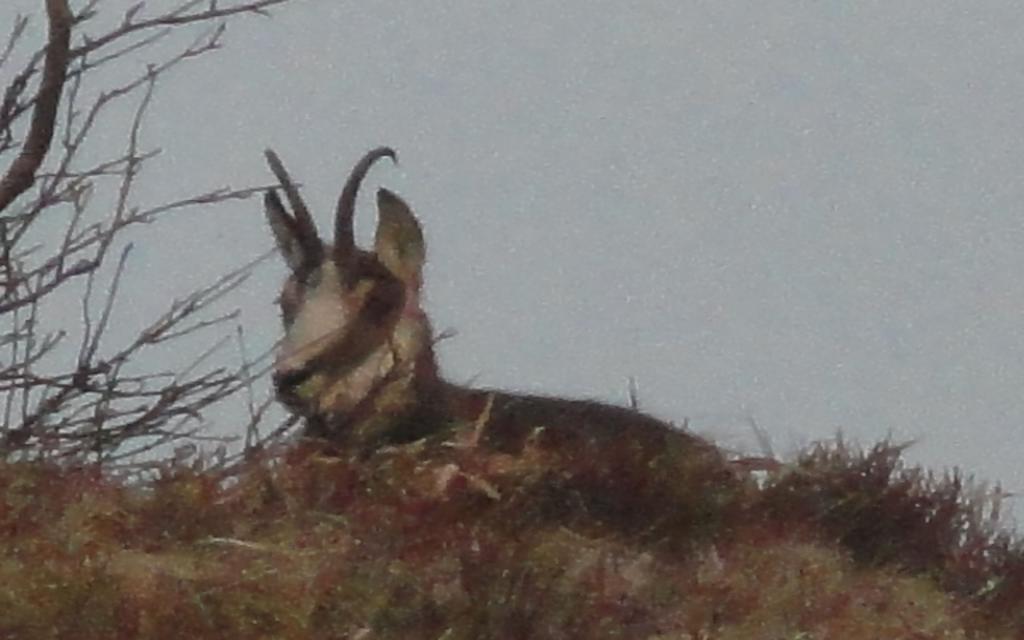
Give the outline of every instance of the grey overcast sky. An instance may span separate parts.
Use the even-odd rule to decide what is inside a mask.
[[[358,156],[374,145],[396,146],[401,166],[375,168],[370,182],[394,188],[412,204],[425,226],[428,242],[427,300],[436,328],[459,331],[440,351],[448,377],[480,384],[625,402],[628,376],[637,378],[643,409],[733,443],[750,417],[769,433],[780,452],[841,431],[865,444],[887,435],[919,441],[908,457],[937,468],[954,466],[1023,489],[1024,357],[1024,216],[1024,3],[988,0],[821,1],[647,0],[363,2],[300,0],[263,18],[232,22],[224,51],[180,69],[159,89],[146,131],[147,142],[165,149],[158,172],[142,183],[155,197],[226,184],[269,183],[261,152],[272,145],[301,181],[325,228],[343,176]],[[255,201],[166,221],[157,236],[162,244],[140,247],[123,315],[153,313],[171,290],[204,281],[269,248],[270,239]],[[254,343],[268,344],[280,333],[272,299],[285,271],[275,261],[239,299]],[[3,0],[0,28],[20,9],[37,11],[43,0]],[[364,237],[372,232],[373,212],[366,197],[358,223]],[[106,0],[100,8],[119,9],[130,3]]]

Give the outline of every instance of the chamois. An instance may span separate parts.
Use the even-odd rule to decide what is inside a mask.
[[[276,154],[268,149],[265,156],[290,206],[290,213],[274,188],[265,192],[265,211],[278,248],[290,271],[279,300],[286,333],[275,361],[273,380],[279,401],[306,419],[305,435],[364,452],[456,430],[471,434],[474,445],[498,453],[518,454],[528,445],[582,455],[616,452],[653,456],[670,449],[717,466],[722,462],[717,448],[700,438],[636,410],[597,402],[528,395],[459,386],[441,378],[433,347],[435,337],[421,302],[422,276],[426,256],[423,230],[410,208],[400,197],[383,187],[377,191],[378,222],[372,252],[357,247],[352,231],[357,192],[370,167],[381,158],[398,159],[394,150],[382,146],[367,153],[353,168],[342,190],[335,213],[333,247],[320,241],[313,219],[296,186]]]

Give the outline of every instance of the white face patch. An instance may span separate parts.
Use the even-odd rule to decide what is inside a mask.
[[[370,354],[363,363],[351,370],[346,372],[343,377],[333,382],[329,388],[325,389],[318,402],[318,409],[323,412],[343,412],[353,409],[363,398],[367,396],[378,382],[390,374],[396,363],[392,352],[388,345],[383,345]]]
[[[408,295],[400,317],[383,343],[369,351],[359,361],[337,366],[328,359],[316,363],[316,370],[299,386],[301,401],[311,404],[317,412],[343,414],[355,408],[368,396],[373,395],[378,403],[406,402],[418,355],[430,340],[430,329],[425,316],[418,306],[418,295]],[[325,260],[313,284],[315,288],[296,293],[294,317],[278,353],[275,368],[278,373],[298,372],[339,345],[340,340],[353,340],[359,344],[361,336],[351,332],[369,329],[365,322],[360,323],[361,306],[373,281],[358,282],[354,290],[343,286],[336,264]],[[366,340],[379,341],[382,336],[366,335]],[[339,353],[328,357],[346,357]]]
[[[329,346],[333,337],[341,335],[345,327],[352,319],[357,311],[346,308],[345,303],[346,297],[335,265],[328,261],[323,264],[320,271],[320,279],[315,289],[307,294],[281,346],[275,367],[279,371],[299,370],[306,363]]]
[[[399,397],[406,390],[413,376],[416,358],[429,339],[429,328],[416,318],[405,318],[397,324],[390,340],[369,354],[363,362],[345,373],[341,378],[329,383],[320,396],[317,408],[324,413],[344,412],[353,408],[376,389],[382,380],[387,380],[392,392],[399,391]],[[403,400],[378,389],[386,402]]]

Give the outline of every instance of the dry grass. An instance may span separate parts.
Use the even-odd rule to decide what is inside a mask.
[[[1024,638],[1024,552],[1009,536],[999,533],[981,496],[968,497],[960,477],[936,478],[901,465],[898,448],[883,444],[863,453],[841,445],[816,448],[764,478],[724,482],[718,473],[669,453],[628,473],[601,474],[601,462],[528,451],[514,458],[435,440],[378,452],[366,459],[329,456],[309,444],[251,461],[229,479],[209,471],[172,466],[146,488],[121,486],[94,473],[25,463],[0,467],[0,638],[383,638],[422,639],[615,638],[844,638]]]

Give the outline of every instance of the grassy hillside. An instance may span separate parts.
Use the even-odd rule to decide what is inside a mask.
[[[389,449],[362,459],[329,455],[309,444],[263,456],[230,473],[169,466],[147,487],[126,487],[90,469],[63,469],[29,462],[0,466],[0,638],[320,638],[483,639],[569,638],[728,639],[1024,638],[1024,555],[1019,544],[995,530],[993,503],[966,490],[958,476],[938,479],[901,464],[898,448],[882,444],[864,453],[838,446],[812,449],[790,464],[729,482],[683,459],[663,459],[632,469],[603,474],[601,461],[529,450],[516,458],[437,440]]]

